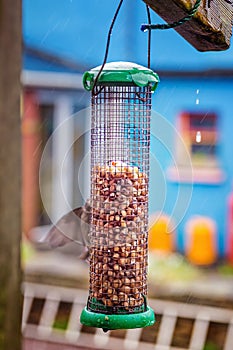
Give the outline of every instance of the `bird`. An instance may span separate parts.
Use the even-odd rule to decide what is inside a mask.
[[[67,243],[74,242],[81,245],[83,247],[83,251],[79,257],[80,259],[88,261],[89,255],[90,240],[89,237],[91,218],[91,209],[90,200],[87,200],[83,206],[74,209],[63,216],[53,225],[43,239],[43,243],[47,243],[50,247],[52,249],[66,245]]]

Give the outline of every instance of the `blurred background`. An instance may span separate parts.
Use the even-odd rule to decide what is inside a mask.
[[[159,74],[161,81],[153,97],[151,152],[149,258],[149,294],[159,318],[155,325],[138,333],[114,332],[108,336],[78,324],[80,306],[73,310],[77,298],[85,304],[85,292],[88,288],[88,265],[78,260],[79,246],[71,243],[64,247],[52,250],[42,241],[51,224],[70,210],[83,204],[89,195],[89,114],[90,94],[82,87],[82,75],[85,71],[102,64],[105,51],[107,35],[118,1],[76,0],[23,0],[23,63],[21,79],[23,84],[22,101],[22,216],[23,228],[22,253],[26,297],[24,307],[23,327],[25,338],[25,348],[33,345],[32,340],[55,339],[59,343],[79,344],[80,348],[92,344],[91,348],[114,349],[124,345],[126,349],[143,347],[154,348],[156,343],[161,345],[161,349],[194,349],[209,350],[232,349],[233,289],[233,176],[232,140],[233,48],[218,52],[199,52],[174,30],[152,31],[151,68]],[[147,34],[140,30],[141,24],[147,22],[145,3],[140,0],[126,0],[123,5],[112,34],[108,61],[131,61],[147,66]],[[152,23],[162,23],[161,18],[151,11]],[[116,347],[108,344],[111,336],[117,341]],[[62,164],[62,186],[59,185]]]

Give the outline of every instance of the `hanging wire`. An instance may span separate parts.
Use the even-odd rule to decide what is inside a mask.
[[[148,61],[147,65],[148,63],[148,68],[150,68],[151,60],[151,28],[149,28],[148,31],[148,50],[147,55]],[[147,15],[148,21],[148,25],[151,26],[151,21],[150,10],[148,5],[146,5]]]
[[[196,2],[192,9],[189,11],[188,15],[178,21],[172,22],[174,23],[162,24],[145,24],[141,25],[141,30],[145,32],[145,31],[149,30],[158,29],[162,30],[167,29],[174,28],[183,24],[191,19],[195,14],[200,6],[201,0],[196,0]]]
[[[100,91],[95,92],[95,88],[99,78],[107,61],[108,54],[109,50],[110,42],[113,28],[118,15],[123,2],[123,0],[120,0],[120,1],[117,8],[110,26],[108,34],[106,46],[104,59],[101,67],[95,79],[93,86],[93,95],[98,95],[98,94]]]

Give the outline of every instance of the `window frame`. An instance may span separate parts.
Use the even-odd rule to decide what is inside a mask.
[[[182,111],[177,117],[177,129],[183,141],[183,145],[175,139],[175,154],[176,164],[171,166],[167,170],[167,175],[168,179],[174,182],[179,182],[211,184],[219,184],[225,180],[225,175],[219,161],[219,115],[213,111],[200,111],[196,112],[190,111]],[[192,148],[199,145],[211,146],[214,145],[215,149],[213,154],[205,153],[200,147],[200,152],[195,154],[192,150]],[[186,151],[189,153],[190,157],[189,159],[190,163],[187,163],[187,157],[182,158],[182,147],[186,147]],[[201,132],[201,141],[197,140],[197,132]],[[205,119],[206,121],[202,126],[198,119]],[[196,122],[191,123],[191,118],[196,118]]]

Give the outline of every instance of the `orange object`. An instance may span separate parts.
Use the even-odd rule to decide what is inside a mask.
[[[35,92],[31,91],[25,91],[23,98],[23,106],[22,131],[22,226],[23,232],[27,235],[31,228],[38,225],[39,203],[39,166],[41,154],[41,132],[40,134],[41,123],[38,103]]]
[[[201,216],[197,216],[190,219],[187,223],[185,227],[186,241],[185,252],[188,259],[191,263],[198,265],[210,265],[215,263],[217,259],[217,253],[216,230],[216,225],[214,221],[210,218],[205,217]]]
[[[155,215],[150,219],[151,223],[149,231],[148,243],[148,247],[150,251],[154,251],[157,250],[165,252],[172,252],[174,249],[174,231],[171,231],[170,226],[170,217],[164,214],[160,216]]]

